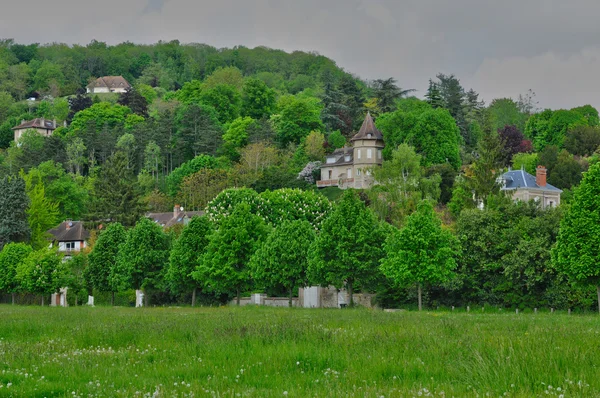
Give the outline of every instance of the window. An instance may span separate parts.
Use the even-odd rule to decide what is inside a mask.
[[[360,176],[361,173],[361,169],[357,169],[356,174],[358,176]]]
[[[367,170],[366,173],[367,176],[370,176],[371,174],[370,170]]]
[[[367,149],[367,158],[370,159],[372,158],[372,149]]]
[[[353,169],[349,168],[347,170],[347,178],[352,178],[352,170]]]
[[[372,134],[370,132],[367,136],[368,138],[372,138]]]
[[[328,164],[336,163],[335,162],[335,157],[327,157],[326,162]]]
[[[349,155],[345,155],[345,161],[347,162],[351,161],[351,156]]]
[[[71,250],[75,249],[75,242],[66,242],[65,247],[67,250]]]
[[[378,149],[378,153],[377,157],[380,161],[382,158],[382,150],[380,149]]]
[[[328,173],[328,179],[331,180],[332,178],[332,170],[329,170]]]
[[[361,151],[359,148],[357,151],[357,158],[360,159],[361,159]]]

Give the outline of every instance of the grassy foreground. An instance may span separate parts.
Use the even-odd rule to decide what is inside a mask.
[[[0,309],[0,396],[31,397],[104,397],[293,396],[297,397],[320,396],[390,397],[403,396],[493,396],[527,397],[542,396],[600,396],[600,318],[592,315],[585,316],[550,314],[489,314],[430,312],[387,313],[367,309],[321,310],[270,308],[161,308],[145,309],[123,308],[46,308],[3,305]]]

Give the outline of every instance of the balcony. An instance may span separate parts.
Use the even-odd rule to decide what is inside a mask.
[[[317,187],[320,188],[336,186],[346,186],[349,184],[353,184],[354,182],[354,178],[340,178],[342,179],[328,180],[323,180],[317,181]]]

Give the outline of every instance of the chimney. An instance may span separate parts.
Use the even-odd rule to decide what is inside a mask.
[[[45,125],[45,120],[42,116],[42,118],[40,118],[40,126],[43,128],[47,127]]]
[[[536,171],[536,184],[540,187],[545,187],[546,185],[546,173],[547,171],[545,167],[541,165],[538,165]]]
[[[24,119],[23,119],[21,120],[21,124],[23,124],[27,121]]]
[[[65,229],[68,231],[73,225],[73,222],[71,220],[67,220],[66,223]]]
[[[177,217],[182,210],[182,208],[179,204],[175,204],[173,211],[173,216],[176,217]]]

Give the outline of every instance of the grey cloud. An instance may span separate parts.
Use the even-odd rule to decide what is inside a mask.
[[[60,42],[85,44],[94,39],[115,43],[127,40],[146,43],[162,40],[178,39],[183,42],[201,42],[220,47],[239,45],[251,46],[264,45],[289,51],[297,50],[316,51],[330,57],[347,70],[367,79],[395,76],[402,87],[419,89],[418,94],[423,95],[428,80],[438,72],[453,73],[468,87],[472,86],[488,101],[497,96],[516,96],[530,88],[537,92],[541,106],[568,107],[588,102],[600,106],[595,97],[597,90],[594,73],[598,68],[600,26],[595,22],[600,12],[600,2],[589,0],[503,0],[303,0],[104,0],[101,4],[79,0],[59,0],[49,1],[21,0],[4,6],[0,15],[0,37],[12,37],[21,42]],[[25,14],[29,23],[25,29],[21,22]]]

